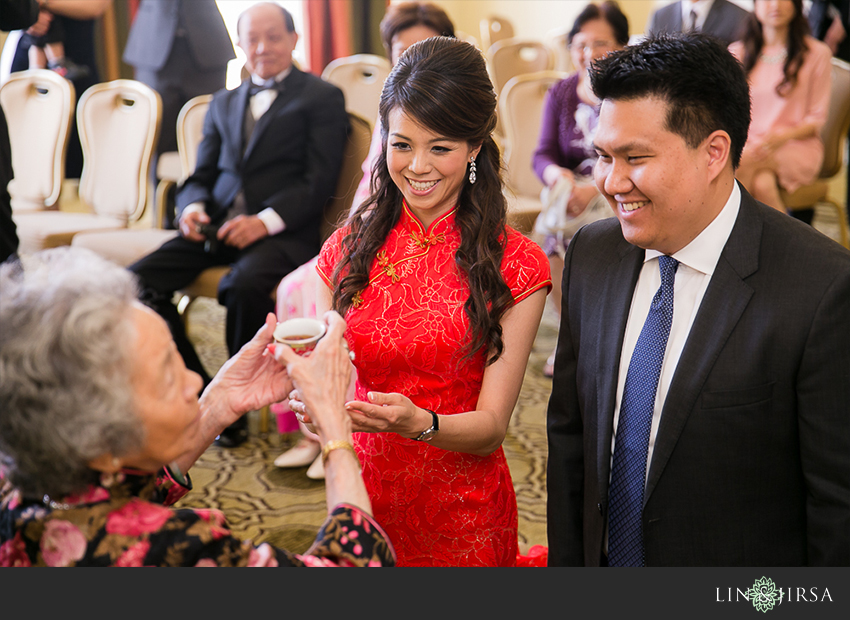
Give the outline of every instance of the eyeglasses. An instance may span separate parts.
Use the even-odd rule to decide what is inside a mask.
[[[594,41],[585,43],[579,42],[574,42],[569,45],[569,50],[576,52],[597,52],[601,50],[610,49],[613,45],[611,41],[603,40],[605,41]]]

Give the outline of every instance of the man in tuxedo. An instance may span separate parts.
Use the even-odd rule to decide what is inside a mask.
[[[129,267],[139,276],[143,290],[142,299],[167,319],[185,364],[209,382],[209,378],[187,336],[172,300],[173,293],[193,281],[205,268],[226,264],[232,268],[219,284],[218,301],[227,308],[226,340],[231,356],[254,335],[274,307],[271,295],[282,277],[317,254],[320,247],[320,224],[324,206],[336,186],[349,125],[342,92],[336,87],[293,66],[291,55],[298,39],[290,13],[275,3],[260,3],[250,7],[238,18],[238,45],[245,51],[251,78],[235,90],[215,92],[206,116],[195,170],[176,194],[180,235]],[[241,444],[248,437],[244,420],[223,433],[218,442],[227,447]]]
[[[650,36],[661,33],[675,33],[691,31],[701,32],[716,37],[727,45],[739,39],[739,32],[749,13],[743,8],[728,0],[678,0],[656,10],[651,14],[645,33]]]
[[[754,200],[733,178],[749,128],[750,108],[746,75],[721,43],[705,35],[692,33],[651,38],[592,64],[590,84],[602,102],[595,144],[599,157],[594,171],[596,184],[618,217],[585,226],[572,240],[565,259],[560,330],[548,417],[548,528],[550,565],[719,566],[850,565],[850,328],[850,251],[803,223]]]
[[[159,181],[156,172],[159,154],[177,150],[176,125],[180,110],[192,97],[213,93],[225,87],[227,63],[235,57],[233,45],[215,0],[141,0],[131,27],[122,59],[135,68],[135,78],[157,91],[162,99],[162,118],[160,136],[153,159],[151,171],[154,182]]]

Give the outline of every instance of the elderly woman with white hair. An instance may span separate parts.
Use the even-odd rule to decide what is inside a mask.
[[[392,546],[370,514],[371,506],[351,443],[351,422],[343,407],[351,369],[342,337],[346,325],[337,313],[327,313],[328,332],[310,356],[302,357],[280,344],[270,353],[275,320],[272,314],[253,339],[228,361],[200,397],[201,377],[186,369],[163,319],[137,301],[137,287],[132,274],[82,249],[58,248],[27,256],[22,263],[0,264],[0,566],[390,566],[396,561]],[[310,550],[301,555],[239,539],[229,531],[223,514],[213,510],[174,509],[168,507],[192,489],[188,469],[221,431],[249,411],[282,400],[295,386],[311,404],[326,458],[328,517]]]

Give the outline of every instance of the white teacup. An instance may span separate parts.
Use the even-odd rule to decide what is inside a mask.
[[[325,335],[327,327],[322,320],[311,318],[292,318],[277,324],[273,334],[275,341],[288,345],[298,354],[302,355],[314,349],[318,341]]]

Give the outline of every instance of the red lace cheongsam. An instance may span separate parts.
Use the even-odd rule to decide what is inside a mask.
[[[455,265],[455,253],[461,241],[453,210],[425,229],[404,204],[402,215],[377,255],[371,269],[369,285],[346,315],[348,345],[356,353],[357,399],[366,401],[367,391],[398,392],[410,398],[414,404],[444,416],[476,409],[485,369],[485,351],[463,360],[470,324],[463,307],[469,293],[466,277]],[[485,457],[442,449],[392,433],[354,433],[354,440],[363,468],[363,475],[372,503],[374,516],[384,527],[396,550],[398,566],[514,566],[517,558],[517,519],[516,496],[502,447]],[[547,258],[536,244],[510,227],[501,271],[517,303],[543,287],[551,287]],[[317,268],[325,283],[332,287],[330,279],[341,254],[341,240],[348,231],[347,227],[336,231],[323,247]]]

